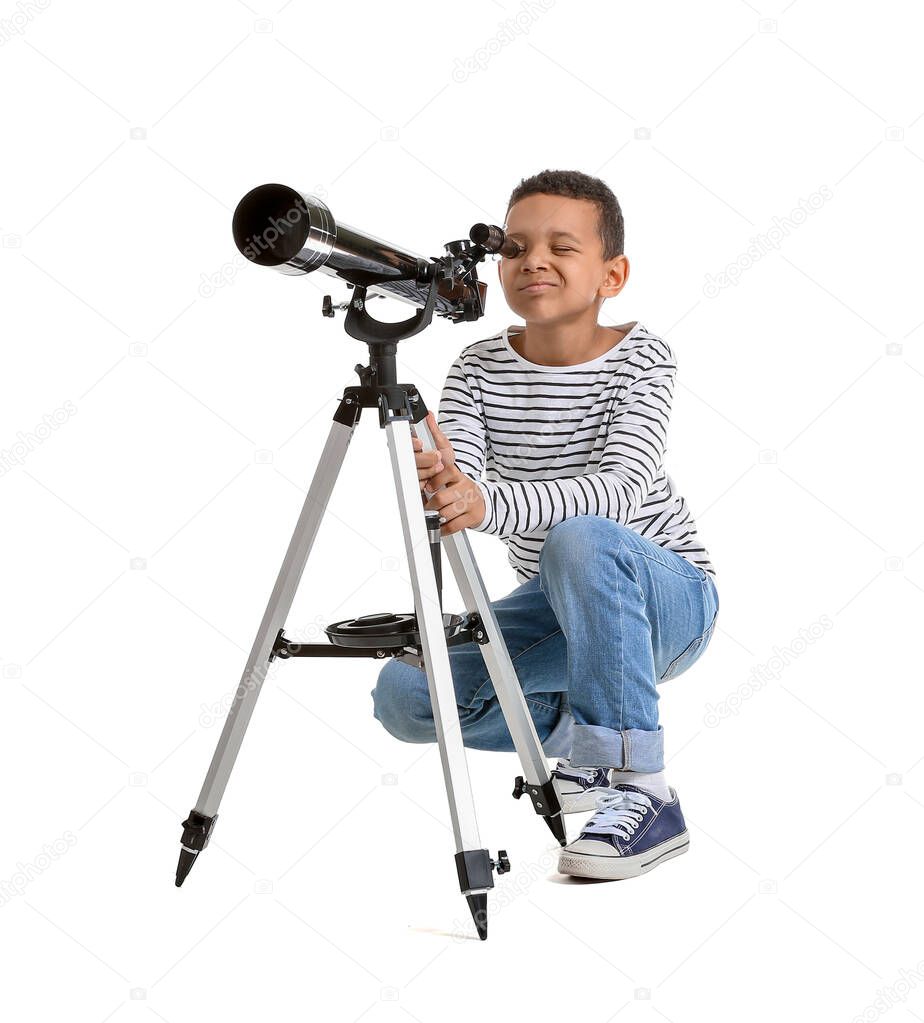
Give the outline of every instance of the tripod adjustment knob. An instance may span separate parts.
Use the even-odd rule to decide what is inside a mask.
[[[506,850],[500,849],[497,854],[498,858],[495,862],[492,858],[491,863],[492,869],[496,870],[499,875],[510,871],[510,862],[508,858]]]
[[[374,387],[376,374],[374,366],[363,366],[360,362],[354,366],[354,371],[360,376],[361,387]]]

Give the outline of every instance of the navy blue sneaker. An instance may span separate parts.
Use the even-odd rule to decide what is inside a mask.
[[[568,759],[559,759],[555,768],[550,774],[556,780],[561,797],[562,813],[569,813],[592,809],[596,804],[596,797],[603,790],[608,789],[610,781],[610,767],[572,767]]]
[[[578,838],[560,850],[558,870],[564,874],[603,879],[624,879],[645,873],[666,860],[686,852],[689,846],[689,836],[675,790],[671,787],[672,800],[665,801],[632,784],[622,783],[608,790],[596,792],[597,810],[582,830]]]

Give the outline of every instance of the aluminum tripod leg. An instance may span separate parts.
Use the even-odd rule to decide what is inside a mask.
[[[393,417],[385,426],[398,496],[399,509],[414,597],[417,621],[433,716],[448,799],[456,850],[456,864],[462,891],[468,902],[481,939],[487,937],[487,889],[493,886],[492,870],[495,866],[486,849],[481,849],[449,658],[442,612],[430,549],[408,418]]]
[[[266,676],[277,635],[284,625],[355,428],[334,420],[282,565],[222,731],[195,808],[184,823],[181,853],[177,869],[176,886],[181,885],[199,854],[206,846],[217,815],[217,811]]]
[[[525,783],[515,795],[529,794],[537,813],[542,815],[556,839],[563,847],[567,840],[559,793],[551,776],[545,755],[512,662],[472,551],[467,531],[463,530],[442,538],[466,611],[478,613],[489,641],[480,647],[484,660],[525,776]],[[415,425],[415,430],[423,442],[423,450],[432,450],[435,446],[425,419]]]

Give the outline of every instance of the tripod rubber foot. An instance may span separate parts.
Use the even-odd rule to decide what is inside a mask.
[[[198,856],[198,852],[191,851],[181,847],[181,851],[176,871],[176,876],[175,885],[178,887],[182,886],[183,882],[189,873]]]
[[[554,782],[551,778],[543,784],[527,783],[522,776],[517,776],[512,794],[514,798],[519,799],[525,794],[529,795],[536,813],[544,817],[551,831],[561,846],[565,846],[567,842],[566,832],[560,798]]]
[[[487,940],[487,892],[481,893],[472,893],[465,896],[473,917],[480,940]]]
[[[199,854],[207,845],[218,814],[208,817],[193,809],[183,824],[184,829],[181,840],[181,850],[176,871],[176,886],[180,887],[189,873]]]

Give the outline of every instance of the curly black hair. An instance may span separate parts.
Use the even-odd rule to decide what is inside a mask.
[[[544,170],[530,177],[522,179],[512,192],[507,207],[507,213],[516,202],[529,195],[538,193],[556,195],[593,201],[597,205],[599,231],[602,242],[604,262],[624,253],[624,222],[621,207],[614,193],[602,180],[578,171],[554,170]]]

